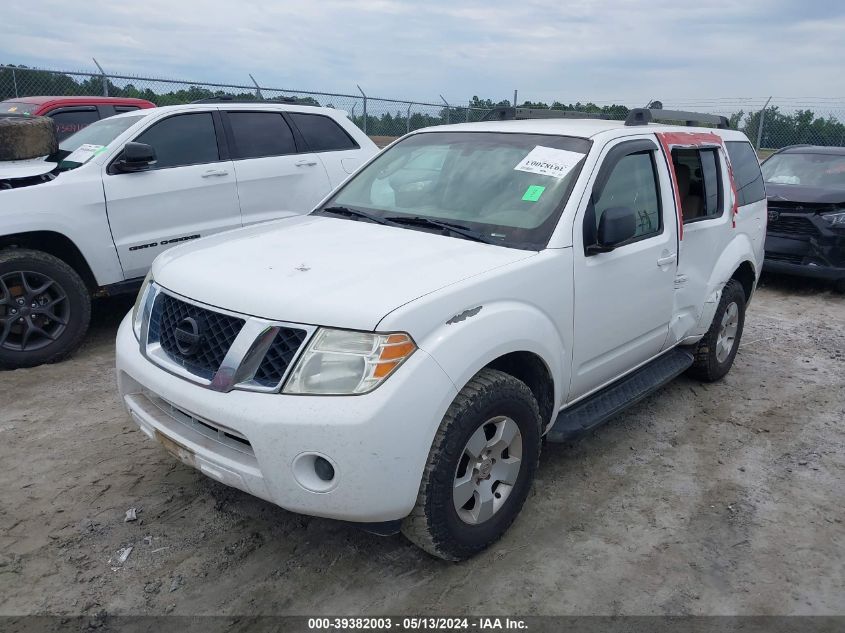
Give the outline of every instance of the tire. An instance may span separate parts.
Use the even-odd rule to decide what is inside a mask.
[[[498,370],[483,369],[462,389],[449,408],[435,436],[424,471],[415,507],[402,524],[402,532],[410,541],[434,556],[453,561],[464,560],[483,550],[503,535],[521,510],[532,484],[540,452],[541,419],[537,402],[529,388],[521,381]],[[492,450],[479,469],[473,470],[472,454],[483,453]],[[507,452],[500,450],[515,429],[519,431],[509,442]],[[468,500],[458,509],[458,495]]]
[[[89,326],[91,313],[91,300],[89,291],[82,279],[70,266],[53,256],[40,251],[14,248],[0,252],[0,368],[31,367],[60,360],[75,350],[79,345]]]
[[[731,280],[725,285],[712,323],[708,331],[695,348],[695,358],[694,363],[687,372],[688,375],[706,382],[714,382],[725,376],[731,368],[740,344],[744,324],[746,301],[744,289],[738,281]]]
[[[835,280],[834,285],[834,291],[841,294],[845,294],[845,278]]]
[[[0,161],[22,160],[40,157],[52,154],[58,150],[58,145],[52,119],[45,117],[31,117],[15,116],[13,117],[0,117]]]

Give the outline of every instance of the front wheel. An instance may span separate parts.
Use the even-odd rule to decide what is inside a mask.
[[[55,257],[44,252],[26,249],[10,249],[0,253],[0,367],[9,368],[30,367],[59,360],[73,351],[80,343],[89,325],[91,311],[89,291],[80,277],[71,267]]]
[[[448,560],[463,560],[486,548],[506,531],[521,509],[530,489],[539,457],[541,422],[538,405],[530,389],[518,379],[497,370],[483,369],[461,390],[444,417],[431,448],[415,507],[403,522],[402,531],[409,540],[433,555]]]
[[[691,376],[707,382],[713,382],[725,376],[731,368],[738,350],[744,326],[746,302],[744,289],[738,281],[730,280],[725,286],[711,326],[696,348],[694,363],[687,373]]]

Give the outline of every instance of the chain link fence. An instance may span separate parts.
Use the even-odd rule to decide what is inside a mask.
[[[370,96],[359,87],[359,94],[320,92],[261,86],[250,76],[251,84],[225,84],[86,72],[34,69],[10,65],[0,65],[0,100],[39,95],[99,95],[144,98],[160,106],[179,104],[225,95],[239,101],[260,100],[289,101],[307,105],[319,105],[345,110],[357,125],[369,135],[384,142],[419,128],[450,123],[480,121],[494,105],[512,105],[506,100],[497,102],[475,99],[469,104],[436,103]],[[845,100],[831,97],[801,98],[771,97],[767,99],[744,98],[670,99],[652,102],[652,106],[720,114],[729,118],[732,127],[743,130],[758,148],[777,149],[792,144],[845,145]],[[519,106],[588,112],[610,119],[624,119],[630,108],[643,105],[600,102],[538,103],[524,101]]]

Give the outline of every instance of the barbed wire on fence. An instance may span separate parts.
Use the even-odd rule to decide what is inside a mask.
[[[495,105],[511,105],[511,101],[474,98],[467,103],[452,104],[442,97],[440,103],[371,96],[358,86],[359,94],[351,94],[262,86],[250,74],[251,84],[206,82],[105,73],[98,65],[99,72],[36,69],[12,65],[0,65],[0,100],[40,95],[99,95],[144,98],[159,106],[180,104],[226,95],[240,101],[259,100],[294,101],[300,104],[332,107],[345,110],[356,124],[370,136],[395,137],[421,128],[451,123],[480,121]],[[684,98],[659,100],[666,109],[694,110],[727,116],[732,126],[745,132],[757,147],[775,149],[794,144],[845,145],[845,99],[833,97],[707,97],[699,99]],[[524,101],[519,106],[594,112],[611,119],[624,119],[631,108],[645,106],[620,100],[534,102]]]

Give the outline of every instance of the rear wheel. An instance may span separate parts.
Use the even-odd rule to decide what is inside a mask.
[[[537,403],[529,388],[516,378],[497,370],[485,369],[475,376],[458,395],[443,419],[430,452],[415,508],[403,522],[402,530],[407,538],[431,554],[449,560],[463,560],[486,548],[506,531],[521,509],[530,489],[539,456],[541,420]]]
[[[743,330],[746,304],[744,288],[737,280],[730,280],[723,289],[721,298],[709,330],[696,347],[694,364],[687,373],[696,378],[709,382],[718,380],[725,376],[731,368],[738,350]]]
[[[29,367],[59,360],[74,350],[82,340],[90,321],[90,295],[83,281],[75,271],[62,261],[46,253],[25,249],[12,249],[0,253],[0,367],[10,368]]]

